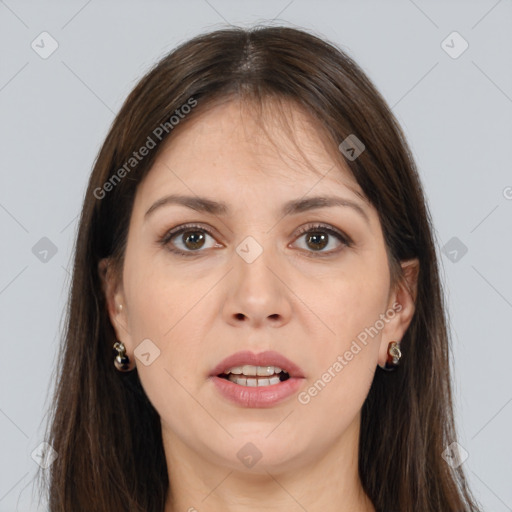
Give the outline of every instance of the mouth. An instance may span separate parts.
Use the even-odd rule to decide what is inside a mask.
[[[275,351],[267,351],[256,354],[250,351],[240,351],[224,359],[211,371],[210,376],[225,380],[237,385],[247,387],[271,387],[290,380],[304,379],[304,374],[301,368],[283,355]]]
[[[242,351],[229,356],[221,362],[211,371],[209,378],[219,395],[239,407],[250,408],[270,408],[283,403],[297,393],[304,384],[305,378],[303,371],[299,366],[278,352],[268,351],[257,354],[247,351]]]
[[[233,367],[217,375],[218,377],[242,386],[251,387],[260,387],[271,386],[287,380],[290,378],[289,373],[277,366],[264,366],[245,365]]]

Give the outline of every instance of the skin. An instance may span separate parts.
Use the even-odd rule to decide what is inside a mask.
[[[319,127],[297,108],[291,107],[289,121],[295,139],[315,168],[308,166],[278,121],[278,116],[265,115],[265,125],[271,139],[264,133],[247,105],[232,101],[203,112],[176,131],[137,190],[130,223],[124,265],[120,280],[106,268],[107,259],[99,265],[105,283],[111,321],[131,360],[136,362],[142,385],[161,418],[164,445],[171,490],[165,512],[196,511],[375,511],[362,489],[357,466],[360,411],[369,390],[377,365],[384,365],[389,341],[400,341],[413,316],[417,268],[417,260],[402,263],[411,295],[404,284],[392,288],[386,250],[378,214],[366,200],[351,173],[334,161],[319,136]],[[397,303],[400,308],[368,342],[307,404],[300,403],[297,394],[272,407],[255,409],[238,406],[222,397],[208,377],[215,364],[239,350],[277,350],[303,369],[305,377],[299,392],[307,391],[350,347],[364,329],[371,326]],[[213,231],[191,257],[174,254],[157,242],[159,236],[184,223],[196,223]],[[202,196],[227,203],[233,212],[219,217],[171,204],[156,209],[145,219],[145,213],[155,201],[171,193]],[[335,195],[357,202],[368,216],[368,221],[349,206],[321,208],[283,217],[277,211],[285,201],[314,195]],[[350,247],[328,234],[328,246],[318,249],[307,234],[296,234],[299,227],[318,222],[333,226],[349,236],[354,243]],[[235,250],[248,235],[256,239],[264,252],[249,264]],[[147,367],[134,354],[134,349],[148,337],[161,354]],[[236,454],[247,443],[253,443],[263,456],[251,469],[242,464]],[[173,238],[176,248],[195,251],[184,235]]]

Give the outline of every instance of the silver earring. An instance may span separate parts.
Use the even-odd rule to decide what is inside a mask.
[[[387,371],[392,371],[396,370],[400,363],[400,358],[401,360],[402,355],[401,351],[399,347],[399,343],[393,341],[388,344],[387,359],[385,365],[383,369]]]
[[[126,354],[126,348],[122,342],[116,341],[113,346],[113,349],[118,352],[114,360],[114,364],[117,370],[123,372],[128,372],[134,369],[134,367],[131,362],[129,358]]]

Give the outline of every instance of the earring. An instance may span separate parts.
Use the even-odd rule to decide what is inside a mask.
[[[123,372],[128,372],[134,369],[134,367],[131,363],[129,358],[126,354],[126,348],[122,342],[117,341],[113,346],[113,349],[118,352],[114,360],[114,364],[117,370]]]
[[[385,365],[383,369],[387,371],[394,371],[399,365],[400,359],[402,356],[398,342],[393,341],[388,344],[387,359]]]

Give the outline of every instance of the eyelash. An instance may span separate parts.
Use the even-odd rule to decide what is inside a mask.
[[[181,256],[192,257],[198,255],[205,250],[189,251],[183,251],[174,247],[170,247],[169,242],[175,237],[185,232],[195,230],[204,232],[213,238],[215,237],[210,230],[202,226],[194,224],[187,224],[178,227],[166,232],[158,239],[158,243],[166,248],[171,252]],[[301,236],[310,232],[323,232],[333,236],[339,240],[345,247],[352,247],[353,243],[351,239],[342,232],[331,226],[323,224],[310,224],[300,228],[297,236],[297,240]],[[337,253],[342,249],[337,249],[326,252],[324,251],[306,251],[314,255],[311,257],[324,257]]]

